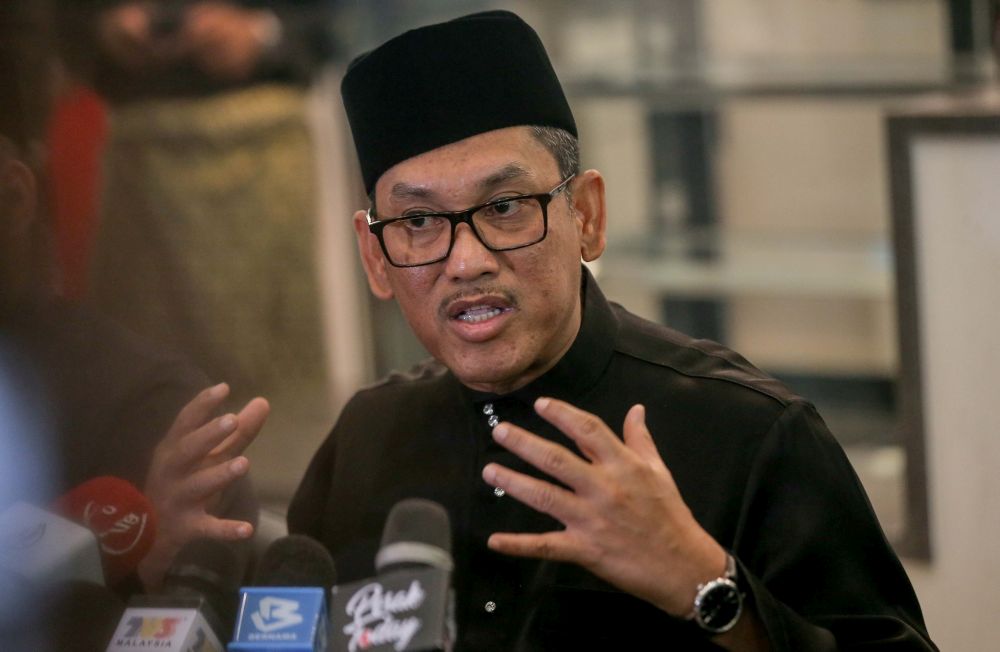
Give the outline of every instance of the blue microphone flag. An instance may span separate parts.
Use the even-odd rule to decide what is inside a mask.
[[[248,587],[241,589],[237,620],[232,642],[228,646],[229,652],[314,652],[327,649],[328,621],[327,603],[324,589],[313,587]]]

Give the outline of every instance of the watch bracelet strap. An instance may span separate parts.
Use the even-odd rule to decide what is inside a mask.
[[[734,556],[726,550],[726,564],[723,575],[719,577],[700,584],[696,587],[695,594],[696,598],[705,586],[713,581],[724,580],[728,580],[734,582],[740,589],[740,582],[738,582],[738,576],[737,565]],[[687,616],[685,616],[685,620],[695,622],[697,614],[697,608],[693,602],[691,610]],[[743,596],[743,590],[739,591]]]

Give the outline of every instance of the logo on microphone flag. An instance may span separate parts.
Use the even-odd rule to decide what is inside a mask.
[[[128,554],[144,541],[143,537],[149,524],[149,514],[135,509],[123,509],[119,506],[99,503],[93,500],[86,503],[82,515],[83,524],[97,534],[102,550],[107,554],[119,556]]]
[[[205,621],[195,610],[176,608],[142,607],[129,607],[119,623],[106,652],[117,652],[133,650],[177,650],[181,652],[222,652],[222,645]]]
[[[269,632],[294,626],[303,623],[303,616],[298,612],[301,605],[299,601],[280,598],[273,596],[266,596],[259,601],[257,610],[251,614],[251,620],[260,632]]]
[[[448,621],[450,572],[436,568],[421,568],[389,571],[374,578],[334,587],[332,610],[333,633],[331,649],[335,652],[404,652],[410,650],[446,649],[449,633],[444,626]]]
[[[228,650],[301,649],[311,649],[318,642],[325,650],[327,637],[327,605],[324,589],[307,587],[248,587],[241,590],[239,611],[233,641],[228,645]]]

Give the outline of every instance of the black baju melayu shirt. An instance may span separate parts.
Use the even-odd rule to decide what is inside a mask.
[[[649,429],[688,506],[701,525],[739,560],[743,588],[759,613],[774,649],[792,652],[845,649],[931,650],[915,595],[901,565],[887,543],[854,471],[812,406],[719,344],[696,340],[641,319],[606,301],[593,278],[584,272],[584,314],[580,333],[562,361],[537,380],[510,395],[486,395],[466,388],[440,364],[432,361],[356,394],[312,462],[289,510],[289,529],[322,540],[334,554],[340,581],[347,582],[374,574],[373,562],[386,516],[395,502],[408,497],[425,497],[445,505],[452,522],[458,649],[475,651],[628,649],[697,650],[718,649],[692,625],[618,590],[575,565],[509,557],[488,550],[486,540],[492,532],[542,532],[560,528],[560,523],[496,491],[481,479],[481,469],[490,461],[539,477],[543,475],[493,442],[490,433],[495,420],[506,420],[575,450],[571,440],[533,413],[532,404],[540,395],[562,399],[599,416],[619,434],[627,410],[636,403],[645,404]]]

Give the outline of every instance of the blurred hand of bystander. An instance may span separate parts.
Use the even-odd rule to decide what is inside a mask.
[[[229,387],[224,383],[202,391],[181,410],[167,434],[155,449],[144,489],[158,514],[158,532],[152,549],[139,565],[138,573],[146,589],[155,592],[179,549],[194,539],[209,538],[224,540],[248,539],[253,533],[253,526],[249,522],[219,518],[211,514],[223,491],[249,470],[249,460],[241,454],[257,436],[269,413],[269,403],[263,398],[252,399],[237,415],[229,414],[212,418],[229,393]]]

